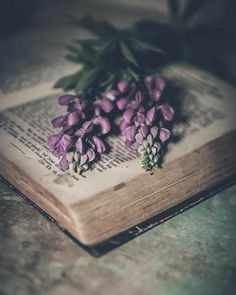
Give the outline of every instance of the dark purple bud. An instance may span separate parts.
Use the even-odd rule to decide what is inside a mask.
[[[124,112],[123,116],[124,120],[128,123],[130,123],[132,118],[133,118],[134,114],[134,110],[132,109],[128,109]]]
[[[154,127],[151,127],[150,131],[152,136],[153,136],[154,140],[155,139],[158,133],[158,127],[156,126],[152,126]]]
[[[127,91],[129,89],[130,83],[128,80],[121,80],[117,85],[117,87],[121,93],[123,93]]]
[[[79,116],[77,112],[75,112],[71,113],[68,117],[68,125],[71,127],[76,125],[79,121]]]
[[[54,145],[57,145],[61,139],[63,135],[63,134],[61,131],[60,133],[49,136],[47,140],[47,144],[50,149],[52,149],[56,146]]]
[[[66,155],[63,155],[61,159],[60,160],[59,165],[62,170],[67,170],[69,167],[69,163],[66,157]]]
[[[144,138],[146,138],[148,134],[148,127],[145,125],[144,125],[140,127],[140,131]]]
[[[156,107],[155,106],[150,109],[149,110],[147,113],[147,120],[151,123],[155,120],[156,116]]]
[[[111,112],[113,108],[113,103],[107,98],[103,98],[99,100],[99,103],[104,111],[107,113]]]
[[[161,141],[164,142],[168,140],[170,136],[170,131],[168,129],[162,128],[161,127],[160,134],[159,136]]]
[[[136,129],[136,127],[134,126],[129,126],[131,127],[127,127],[123,132],[124,135],[127,140],[132,141],[135,139]]]
[[[61,115],[57,117],[52,120],[52,125],[55,129],[56,128],[62,127],[65,119],[65,116],[63,115]]]
[[[58,101],[59,105],[67,105],[75,99],[75,96],[70,94],[65,94],[67,95],[63,95],[58,98]]]
[[[124,97],[119,99],[118,99],[116,103],[119,110],[124,110],[128,103],[129,103],[129,99]]]
[[[165,120],[170,121],[173,119],[174,113],[174,109],[168,104],[163,104],[161,107],[161,111],[163,116]]]
[[[65,133],[62,137],[61,142],[60,140],[60,145],[64,151],[68,151],[72,144],[72,137],[70,135],[66,134]]]
[[[84,145],[81,138],[78,138],[75,144],[76,150],[78,152],[81,154],[83,154],[84,149]]]
[[[106,149],[105,145],[102,140],[98,137],[97,136],[93,136],[92,139],[96,147],[98,153],[104,153]]]
[[[93,149],[91,148],[90,147],[87,151],[87,153],[86,153],[88,157],[88,162],[90,162],[94,160],[95,158],[95,153]]]

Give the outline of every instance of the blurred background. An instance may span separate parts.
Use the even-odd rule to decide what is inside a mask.
[[[71,63],[65,59],[67,45],[71,44],[74,40],[88,37],[88,33],[80,28],[75,24],[74,19],[89,16],[97,20],[107,20],[116,26],[121,28],[131,26],[138,22],[137,29],[166,50],[171,61],[183,60],[213,72],[217,75],[233,83],[236,81],[236,36],[235,32],[236,0],[136,0],[18,0],[1,0],[0,19],[0,94],[4,94],[45,81],[55,79],[74,71],[77,65]]]

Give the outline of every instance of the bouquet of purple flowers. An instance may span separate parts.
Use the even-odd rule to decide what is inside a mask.
[[[141,165],[147,172],[160,165],[164,152],[163,148],[172,134],[168,128],[174,116],[174,109],[167,103],[163,102],[163,92],[167,86],[164,77],[152,70],[144,63],[143,52],[154,52],[158,58],[164,54],[162,50],[147,42],[139,39],[128,30],[118,30],[107,23],[98,23],[84,19],[81,25],[91,28],[100,36],[96,39],[79,40],[80,47],[69,46],[70,54],[68,58],[83,65],[83,69],[76,73],[62,78],[56,83],[55,87],[62,88],[66,91],[73,90],[76,94],[66,94],[59,97],[58,102],[60,106],[66,107],[66,113],[53,119],[52,124],[54,128],[60,128],[59,132],[49,137],[47,143],[53,154],[59,158],[59,165],[62,170],[71,169],[79,173],[88,170],[92,163],[98,160],[102,154],[108,151],[108,145],[107,138],[113,134],[113,130],[118,128],[124,139],[124,145],[129,149],[135,150],[140,158]]]

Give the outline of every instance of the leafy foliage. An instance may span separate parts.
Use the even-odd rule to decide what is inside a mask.
[[[88,30],[97,36],[93,38],[82,40],[76,40],[75,44],[68,46],[69,54],[65,57],[72,62],[82,65],[82,70],[74,74],[63,77],[55,84],[55,88],[62,88],[65,90],[73,90],[77,93],[84,91],[91,100],[95,100],[99,94],[112,88],[122,79],[126,79],[138,81],[141,75],[144,75],[147,68],[144,62],[143,56],[148,52],[155,53],[157,59],[162,59],[165,53],[162,49],[141,38],[134,30],[118,30],[110,24],[104,21],[99,22],[88,18],[84,18],[80,20],[75,20],[76,24]]]

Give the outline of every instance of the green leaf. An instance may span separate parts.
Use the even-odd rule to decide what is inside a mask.
[[[124,41],[120,41],[120,45],[121,51],[124,57],[130,62],[134,65],[138,67],[139,67],[139,65],[135,57],[132,52]]]
[[[79,63],[80,62],[77,56],[70,54],[69,54],[65,56],[66,59],[74,63]]]
[[[132,42],[138,47],[140,47],[138,48],[142,50],[153,51],[161,54],[165,54],[167,53],[163,50],[151,44],[140,40],[135,38],[131,38]]]
[[[132,78],[136,81],[140,80],[139,79],[139,75],[134,72],[131,68],[127,68],[127,72],[131,78]]]
[[[92,68],[90,69],[86,69],[81,72],[80,78],[75,88],[76,92],[85,91],[91,86],[95,87],[94,86],[95,82],[99,72],[97,68]]]
[[[76,73],[76,74],[65,76],[61,78],[55,83],[54,88],[63,88],[64,90],[68,90],[74,88],[78,81],[80,74],[81,73]]]

